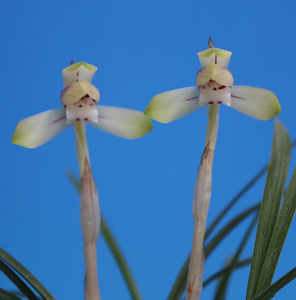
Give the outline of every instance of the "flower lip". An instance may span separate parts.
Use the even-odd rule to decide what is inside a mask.
[[[98,122],[98,113],[96,105],[95,100],[90,97],[86,95],[77,102],[73,104],[68,105],[65,107],[67,124],[70,124],[75,121],[92,121],[96,123]]]

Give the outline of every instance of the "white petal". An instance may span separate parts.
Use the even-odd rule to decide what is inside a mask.
[[[229,64],[232,53],[232,52],[225,50],[217,48],[211,48],[207,49],[198,53],[199,58],[201,66],[203,67],[210,64],[217,64],[227,68]]]
[[[64,130],[69,126],[66,122],[65,110],[62,108],[60,109],[52,110],[41,113],[27,118],[18,123],[18,124],[12,138],[12,143],[28,148],[35,148],[47,142],[56,136]]]
[[[62,74],[64,83],[64,87],[68,86],[68,85],[77,81],[86,81],[91,82],[95,73],[98,70],[95,66],[88,64],[84,62],[78,62],[62,70]]]
[[[141,137],[153,129],[152,121],[141,112],[136,110],[107,106],[98,106],[98,122],[96,123],[89,121],[88,123],[93,126],[104,131],[124,138],[131,139],[136,139]]]
[[[231,107],[247,115],[260,120],[268,120],[276,116],[281,112],[281,108],[278,100],[274,93],[270,91],[265,89],[247,86],[233,86],[230,91],[231,93]]]
[[[161,93],[153,97],[145,111],[145,115],[151,118],[163,123],[167,123],[176,120],[185,116],[197,110],[201,107],[199,103],[199,91],[197,87],[188,87]]]

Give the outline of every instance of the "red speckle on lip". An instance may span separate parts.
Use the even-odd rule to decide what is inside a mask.
[[[215,102],[210,101],[212,102],[209,102],[209,104],[213,104]]]
[[[205,89],[206,89],[206,86],[203,85],[202,88]]]
[[[222,102],[223,101],[219,101],[218,104],[221,104]]]

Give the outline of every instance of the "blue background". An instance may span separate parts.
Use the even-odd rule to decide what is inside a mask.
[[[295,2],[270,0],[258,1],[104,1],[92,0],[78,1],[2,0],[0,13],[1,55],[0,81],[1,85],[1,171],[0,246],[17,258],[59,299],[83,299],[84,260],[79,211],[79,197],[64,173],[70,169],[78,175],[73,129],[69,129],[44,146],[31,150],[10,144],[10,140],[16,125],[21,119],[43,111],[60,107],[59,95],[62,88],[61,70],[69,65],[70,60],[88,62],[99,67],[93,82],[101,91],[101,104],[144,110],[151,98],[158,93],[195,84],[196,71],[200,68],[196,52],[206,49],[210,34],[216,46],[233,52],[230,68],[237,84],[251,85],[271,89],[279,98],[282,108],[279,118],[295,139],[295,54],[296,50],[295,19]],[[204,144],[207,118],[203,109],[187,117],[166,125],[154,122],[154,130],[139,140],[124,140],[88,127],[87,132],[92,166],[99,193],[101,209],[128,261],[144,299],[165,299],[176,277],[191,248],[193,225],[191,211],[193,188]],[[220,115],[220,125],[213,171],[213,190],[208,225],[227,203],[268,160],[272,143],[273,121],[262,122],[248,117],[223,105]],[[126,286],[102,236],[99,237],[98,248],[99,283],[103,299],[130,299]],[[250,220],[249,218],[241,227],[233,232],[206,262],[205,279],[222,267],[229,255],[233,254]],[[296,224],[294,220],[279,262],[275,280],[296,266],[295,249]],[[227,299],[244,299],[249,271],[248,267],[236,272],[232,279]],[[223,223],[242,210],[258,202],[263,195],[264,179],[260,181],[231,211]],[[295,294],[295,283],[291,282],[275,299],[292,299]],[[212,299],[215,283],[204,289],[203,299]],[[253,249],[255,232],[242,256],[249,257]],[[0,287],[11,288],[4,276],[0,274]],[[294,152],[289,177],[295,165]]]

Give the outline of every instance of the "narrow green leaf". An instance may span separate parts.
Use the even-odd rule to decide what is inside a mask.
[[[176,279],[168,297],[167,300],[179,300],[182,296],[185,290],[186,286],[188,269],[189,268],[190,256],[191,255],[189,255],[182,267],[178,275],[177,279]]]
[[[101,231],[114,258],[123,276],[133,300],[141,300],[142,298],[138,289],[135,281],[127,263],[124,257],[120,248],[117,243],[115,238],[107,224],[103,216],[101,216]],[[81,187],[80,182],[77,178],[71,171],[67,171],[66,174],[78,192],[80,192]]]
[[[205,287],[211,283],[213,281],[224,275],[229,270],[230,266],[228,266],[215,273],[203,282],[203,287]],[[241,268],[250,264],[251,264],[252,259],[250,258],[243,260],[236,263],[234,267],[235,270]]]
[[[257,204],[247,209],[235,217],[231,220],[215,235],[205,248],[205,253],[206,259],[212,252],[229,233],[252,213],[258,211],[260,207],[260,204]],[[182,267],[174,284],[167,299],[168,300],[179,300],[182,295],[186,287],[186,283],[189,264],[190,256],[189,256],[186,261]]]
[[[207,245],[205,248],[205,254],[207,258],[212,252],[228,234],[237,226],[251,214],[258,211],[260,207],[260,204],[256,204],[250,208],[245,210],[234,218],[221,229],[212,239]]]
[[[216,290],[214,298],[216,300],[216,299],[221,300],[226,300],[227,283],[225,286],[222,292],[221,287],[223,284],[224,286],[224,280],[226,273],[228,273],[231,267],[231,257],[228,257],[228,258],[225,263],[224,267],[227,268],[228,271],[223,275],[225,276],[221,276],[218,281],[217,284]],[[217,298],[218,297],[220,298]]]
[[[219,300],[226,299],[226,293],[230,278],[232,273],[245,246],[250,236],[253,229],[256,224],[258,218],[258,214],[256,214],[249,227],[240,244],[234,256],[231,260],[229,264],[229,268],[220,281],[215,294],[215,300]]]
[[[279,121],[275,120],[274,127],[274,133],[272,149],[267,175],[263,198],[260,211],[257,229],[256,238],[248,285],[246,300],[252,299],[255,295],[265,257],[271,238],[277,218],[285,186],[289,166],[290,158],[291,144],[288,132],[285,128]]]
[[[259,170],[257,174],[243,187],[229,203],[222,211],[214,220],[207,230],[205,236],[206,239],[217,226],[221,220],[226,214],[242,197],[248,190],[252,188],[257,181],[264,175],[268,168],[268,163],[263,168]],[[186,279],[190,257],[188,257],[181,269],[171,290],[169,295],[168,300],[179,300],[182,295],[185,289],[186,285]],[[296,146],[296,140],[294,140],[292,144],[293,150]]]
[[[280,290],[286,285],[294,279],[296,278],[296,268],[294,268],[286,274],[268,288],[265,290],[260,294],[253,298],[251,299],[254,300],[268,300],[274,297],[276,293]]]
[[[20,300],[22,299],[18,297],[12,293],[11,293],[0,288],[0,299],[3,300]]]
[[[35,289],[37,293],[45,299],[48,300],[53,300],[55,299],[53,295],[42,285],[40,281],[21,264],[14,258],[4,250],[0,247],[0,258],[11,267],[18,273]]]
[[[287,190],[274,229],[265,258],[257,288],[256,293],[257,294],[269,287],[272,281],[275,270],[287,235],[296,209],[296,168],[295,168]]]
[[[33,293],[33,292],[18,275],[1,259],[0,260],[0,270],[15,284],[24,295],[28,297],[28,299],[34,300],[38,300],[37,296]]]
[[[101,223],[101,230],[109,247],[110,250],[114,257],[123,276],[130,292],[132,299],[136,300],[140,300],[141,296],[135,281],[127,263],[112,233],[103,217],[102,216]]]
[[[268,168],[268,164],[267,164],[263,167],[262,167],[256,175],[240,190],[228,204],[219,214],[208,228],[206,232],[206,236],[209,236],[212,232],[217,226],[221,220],[226,214],[241,198],[248,190],[252,188],[257,181],[265,174]]]

